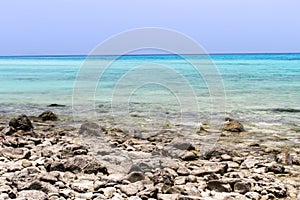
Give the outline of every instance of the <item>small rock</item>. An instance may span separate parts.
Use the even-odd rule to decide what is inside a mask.
[[[178,175],[181,175],[186,176],[190,174],[190,170],[184,166],[182,166],[178,168],[177,171]]]
[[[222,154],[221,156],[221,160],[224,161],[231,161],[232,159],[232,157],[230,155],[226,154]]]
[[[244,194],[250,191],[251,187],[251,183],[247,182],[236,182],[234,185],[234,192],[241,193],[239,194]]]
[[[71,199],[75,197],[75,192],[73,190],[69,189],[64,189],[60,191],[59,194],[65,198],[67,199]]]
[[[108,174],[107,171],[106,167],[102,166],[102,165],[96,158],[86,155],[77,155],[76,157],[70,158],[66,161],[64,165],[66,170],[69,171],[76,173],[80,173],[81,172],[89,174],[93,173],[98,174],[96,173],[100,172],[104,174]]]
[[[103,132],[102,128],[96,123],[92,122],[88,122],[83,124],[82,124],[78,132],[79,135],[93,135],[98,136],[102,134]]]
[[[90,191],[89,192],[93,191],[94,186],[93,181],[85,180],[76,180],[73,184],[72,182],[71,188],[76,191],[82,193],[86,192]]]
[[[111,198],[116,191],[116,188],[112,187],[105,187],[107,188],[103,188],[99,191],[102,191],[105,196],[105,197],[110,198]]]
[[[8,147],[0,149],[0,155],[1,155],[7,158],[12,159],[21,159],[25,158],[26,159],[30,158],[31,154],[31,153],[28,149],[24,148],[19,148]]]
[[[184,185],[186,182],[186,177],[182,176],[178,176],[180,177],[176,177],[174,180],[174,184],[177,185]]]
[[[215,180],[211,180],[207,182],[207,185],[208,189],[213,190],[217,192],[232,192],[232,190],[230,186],[230,184],[222,182],[223,181]]]
[[[22,162],[22,166],[26,168],[32,166],[32,163],[29,161],[25,159],[23,159]]]
[[[130,181],[132,183],[143,180],[145,179],[145,175],[141,172],[131,172],[127,177],[126,179]]]
[[[266,168],[266,172],[274,172],[276,174],[280,174],[284,173],[285,169],[284,166],[276,163],[274,163],[272,164]]]
[[[57,115],[52,112],[48,110],[46,111],[45,111],[38,116],[38,117],[42,119],[42,121],[56,121],[58,119]]]
[[[193,175],[200,176],[207,174],[216,173],[223,174],[227,172],[228,167],[227,163],[221,163],[211,162],[209,163],[205,163],[201,168],[197,169],[196,169],[191,172]]]
[[[33,126],[30,120],[26,115],[23,114],[16,117],[17,118],[12,118],[9,123],[9,126],[13,128],[13,129],[17,131],[18,130],[29,131],[33,129]]]
[[[182,156],[181,157],[182,160],[187,161],[191,161],[197,159],[197,155],[194,153],[190,151],[188,152],[187,152]]]
[[[248,192],[244,195],[249,199],[252,200],[260,200],[261,198],[260,194],[256,192]]]
[[[180,198],[180,194],[159,194],[157,195],[158,199],[159,200],[179,200]]]
[[[131,183],[127,185],[121,185],[119,186],[120,190],[126,194],[126,195],[131,196],[136,194],[144,188],[143,184],[140,182],[134,182],[136,183]]]
[[[45,200],[47,199],[47,195],[44,192],[36,190],[23,190],[19,192],[18,197],[19,198],[24,198],[28,200]]]

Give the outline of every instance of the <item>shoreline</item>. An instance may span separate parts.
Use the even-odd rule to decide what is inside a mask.
[[[31,118],[34,129],[29,131],[21,131],[11,132],[7,122],[1,118],[1,143],[0,159],[1,175],[1,182],[0,189],[2,196],[19,197],[25,196],[32,199],[70,199],[74,198],[81,199],[186,199],[222,199],[226,198],[243,199],[269,199],[274,197],[284,199],[296,199],[300,197],[300,172],[300,145],[285,146],[286,138],[275,134],[258,133],[252,130],[244,132],[238,132],[222,131],[216,144],[206,152],[202,152],[201,145],[192,135],[189,139],[181,138],[185,127],[165,127],[155,134],[138,132],[131,134],[124,127],[102,122],[98,123],[86,123],[78,130],[66,119],[55,121],[42,121],[37,118]],[[206,137],[211,133],[208,126],[197,133]],[[79,167],[70,166],[75,160]],[[86,167],[86,163],[92,163],[95,165]],[[277,146],[275,142],[281,142],[283,145]],[[38,195],[33,197],[25,195]]]

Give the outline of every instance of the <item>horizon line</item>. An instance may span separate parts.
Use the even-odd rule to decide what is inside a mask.
[[[231,52],[233,53],[217,53],[197,54],[181,54],[161,53],[156,53],[150,54],[152,53],[146,54],[135,54],[115,55],[112,54],[110,55],[109,54],[105,55],[98,55],[78,54],[43,54],[23,55],[0,55],[0,57],[76,57],[93,56],[158,56],[177,55],[185,55],[189,56],[206,55],[210,56],[217,55],[267,55],[265,54],[272,55],[291,54],[300,54],[300,52],[265,52],[267,53],[259,52],[249,52],[251,53],[241,52],[237,53]]]

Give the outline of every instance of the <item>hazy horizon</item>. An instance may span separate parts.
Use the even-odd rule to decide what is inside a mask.
[[[5,56],[50,55],[88,55],[95,47],[108,38],[121,32],[138,28],[149,27],[155,27],[175,30],[194,39],[210,54],[271,53],[295,53],[300,52],[300,42],[297,38],[300,34],[300,25],[298,8],[300,7],[300,2],[296,0],[286,1],[258,1],[260,0],[244,1],[230,0],[222,2],[216,0],[208,1],[201,1],[193,0],[186,2],[175,0],[143,2],[135,0],[130,0],[125,2],[88,0],[84,1],[56,0],[43,2],[35,0],[22,1],[12,0],[0,2],[0,21],[1,25],[0,50],[0,55]]]

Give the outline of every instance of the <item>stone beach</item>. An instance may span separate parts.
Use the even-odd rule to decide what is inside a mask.
[[[1,118],[0,129],[0,199],[33,199],[37,200],[92,199],[128,199],[132,200],[147,199],[173,200],[177,199],[186,200],[233,199],[250,200],[285,199],[296,200],[300,199],[300,145],[269,145],[270,143],[261,140],[283,142],[287,139],[277,135],[266,135],[247,130],[241,123],[231,118],[227,118],[216,144],[211,148],[203,152],[196,140],[176,140],[175,134],[180,131],[178,127],[161,130],[159,134],[147,135],[131,134],[123,127],[92,122],[82,123],[81,128],[77,129],[69,122],[60,118],[50,111],[45,111],[37,117],[17,116],[13,119]],[[201,126],[197,134],[201,135],[210,134],[209,126]]]

